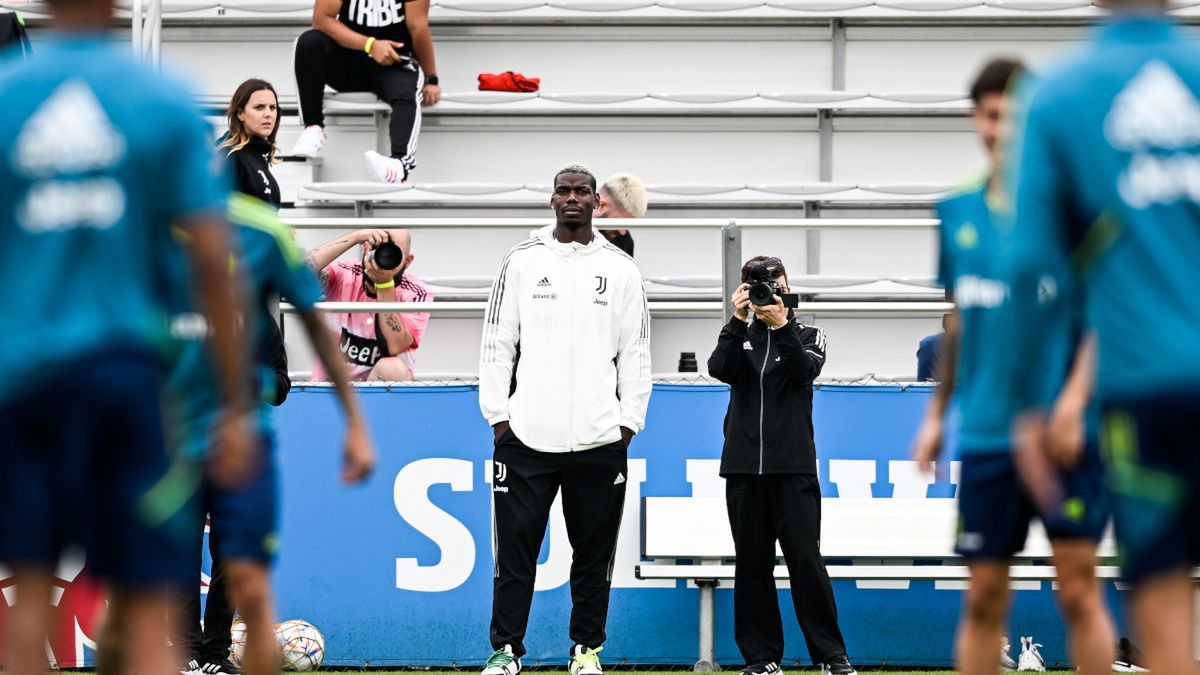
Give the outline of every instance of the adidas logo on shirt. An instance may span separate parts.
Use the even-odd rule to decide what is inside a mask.
[[[614,481],[613,485],[618,485],[622,484],[626,482],[626,478],[624,477],[623,473],[618,473],[618,475]]]
[[[116,130],[90,87],[81,80],[69,80],[58,87],[25,122],[16,143],[13,166],[18,172],[32,178],[48,178],[55,174],[70,173],[78,174],[113,167],[126,153],[126,139]],[[64,147],[71,148],[71,152],[63,152]]]
[[[1108,140],[1116,148],[1133,151],[1149,148],[1172,150],[1187,148],[1200,143],[1200,104],[1180,76],[1166,64],[1160,61],[1151,61],[1144,66],[1115,99],[1105,121],[1105,130]]]
[[[535,285],[540,288],[545,287],[549,287],[552,285],[548,277],[544,277]]]

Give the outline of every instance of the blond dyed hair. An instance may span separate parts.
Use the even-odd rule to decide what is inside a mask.
[[[612,202],[616,209],[635,218],[640,218],[644,216],[648,207],[648,202],[645,185],[638,177],[627,173],[618,173],[609,177],[604,183],[600,189]]]

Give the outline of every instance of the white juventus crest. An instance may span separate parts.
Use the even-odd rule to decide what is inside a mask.
[[[495,481],[498,483],[504,482],[507,476],[507,466],[503,463],[495,462]]]

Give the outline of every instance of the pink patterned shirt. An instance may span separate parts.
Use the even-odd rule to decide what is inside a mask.
[[[368,313],[327,313],[326,320],[333,332],[348,368],[351,379],[365,380],[378,360],[388,356],[386,343],[376,326],[377,315]],[[361,263],[335,262],[325,268],[328,276],[324,284],[325,299],[332,302],[375,302],[376,299],[367,294],[363,286],[364,273]],[[399,355],[415,374],[415,354],[429,321],[430,313],[398,313],[399,317],[414,338],[412,345]],[[411,274],[405,273],[395,287],[398,302],[424,302],[433,300],[433,295],[425,284]],[[312,378],[317,381],[325,381],[329,377],[319,361],[314,365]]]

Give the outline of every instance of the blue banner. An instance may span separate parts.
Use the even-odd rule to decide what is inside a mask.
[[[277,416],[283,491],[282,548],[275,576],[280,618],[305,618],[326,634],[328,665],[479,665],[491,651],[488,636],[492,588],[490,431],[478,412],[476,390],[468,385],[359,390],[381,456],[377,471],[364,487],[346,488],[338,483],[342,425],[333,393],[320,387],[294,391]],[[725,494],[717,471],[728,392],[722,385],[656,385],[645,430],[631,446],[627,506],[618,553],[604,663],[692,663],[697,658],[698,596],[685,582],[646,582],[633,577],[640,554],[640,499],[647,496],[708,496]],[[931,484],[922,481],[908,460],[909,445],[931,390],[920,387],[823,386],[816,392],[814,418],[823,496],[952,498],[954,488],[947,473]],[[903,587],[838,580],[834,586],[850,658],[857,664],[949,665],[961,593],[955,585],[912,581]],[[526,664],[566,664],[570,604],[567,574],[570,552],[557,508],[539,559],[538,587],[526,639]],[[1018,635],[1035,635],[1049,664],[1066,662],[1064,635],[1047,582],[1016,593],[1009,634],[1019,651]],[[717,589],[717,660],[728,668],[742,665],[732,634],[732,590]],[[779,593],[786,628],[786,663],[810,663],[786,590]]]

